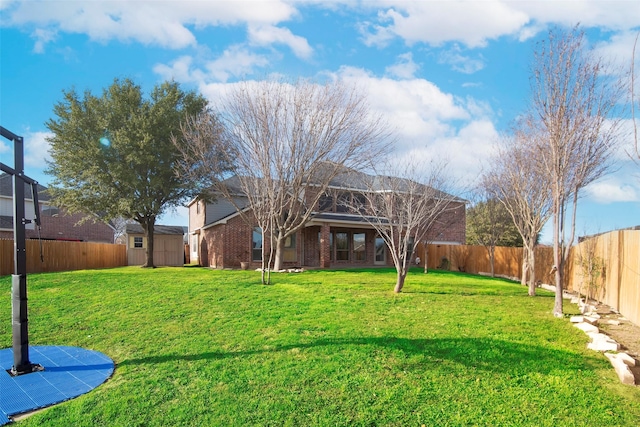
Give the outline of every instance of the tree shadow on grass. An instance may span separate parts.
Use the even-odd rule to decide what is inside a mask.
[[[445,361],[457,363],[469,368],[509,375],[521,375],[534,372],[543,374],[558,373],[570,373],[592,368],[599,360],[593,357],[565,350],[488,338],[453,338],[413,339],[389,337],[361,337],[363,338],[322,339],[307,343],[276,346],[272,348],[251,350],[223,352],[208,352],[197,354],[170,354],[123,360],[118,366],[149,364],[157,364],[176,361],[188,361],[219,360],[231,358],[240,358],[263,354],[286,352],[295,349],[331,348],[332,353],[338,354],[345,348],[361,347],[363,358],[369,357],[371,349],[387,350],[396,360],[399,356],[412,357],[414,368],[423,370]],[[412,356],[423,356],[418,363]],[[405,369],[413,366],[404,366]]]

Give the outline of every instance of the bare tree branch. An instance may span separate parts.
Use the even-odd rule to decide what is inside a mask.
[[[531,89],[532,97],[531,116],[543,132],[539,153],[543,170],[552,180],[553,231],[556,292],[554,311],[555,316],[562,316],[562,291],[564,283],[564,266],[575,235],[575,217],[580,190],[612,170],[612,157],[618,142],[618,133],[621,122],[620,116],[614,114],[625,91],[623,82],[610,76],[607,64],[591,50],[587,50],[584,33],[576,27],[570,32],[551,30],[548,39],[540,43],[535,53],[532,66]],[[566,223],[567,209],[571,209],[571,226]]]
[[[446,164],[433,164],[425,170],[424,166],[411,163],[393,165],[387,164],[379,167],[375,176],[367,176],[363,182],[355,183],[354,187],[365,187],[359,196],[341,202],[353,212],[357,212],[368,224],[374,228],[387,245],[397,271],[397,280],[394,291],[401,292],[411,263],[411,258],[420,242],[429,238],[433,240],[435,235],[449,225],[451,218],[462,218],[466,202],[442,190],[452,187],[452,181],[445,175]]]
[[[503,138],[498,145],[497,153],[492,160],[490,171],[483,175],[482,186],[502,203],[510,214],[517,229],[523,240],[524,247],[522,285],[529,284],[529,295],[535,295],[535,260],[534,251],[538,236],[552,212],[551,193],[551,181],[540,166],[539,143],[540,134],[535,129],[530,127],[528,121],[523,119],[515,129],[512,136]]]
[[[277,80],[241,82],[234,86],[219,103],[217,115],[195,119],[189,128],[184,129],[182,138],[184,161],[183,173],[195,173],[207,179],[206,174],[219,178],[224,177],[220,170],[206,166],[221,155],[235,177],[232,190],[228,186],[229,182],[222,179],[212,181],[215,190],[235,204],[240,194],[247,205],[237,207],[242,211],[246,206],[250,208],[244,218],[273,235],[275,250],[274,270],[280,269],[283,262],[283,246],[286,238],[294,234],[307,223],[333,178],[347,167],[362,171],[388,151],[391,133],[381,116],[370,113],[365,95],[356,88],[337,81],[320,84],[305,80],[289,83]]]

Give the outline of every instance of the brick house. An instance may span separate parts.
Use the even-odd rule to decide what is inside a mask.
[[[340,196],[323,199],[304,227],[286,240],[283,258],[285,268],[300,267],[314,267],[318,268],[347,267],[391,266],[393,263],[386,246],[373,227],[362,219],[360,215],[351,213],[342,205],[335,202]],[[188,203],[190,258],[192,263],[217,268],[237,268],[244,264],[250,268],[260,268],[262,241],[260,229],[242,217],[235,206],[221,197],[213,204],[197,198]],[[465,200],[455,199],[453,208],[447,213],[446,226],[432,229],[428,238],[431,243],[444,244],[464,244],[466,220]],[[355,181],[343,179],[339,175],[332,183],[330,190],[333,194],[356,194],[364,190],[347,183]],[[235,203],[241,208],[247,204],[239,197]],[[246,218],[251,218],[251,212],[245,207]]]
[[[38,196],[40,208],[41,225],[40,238],[47,240],[59,240],[114,243],[114,227],[103,222],[88,220],[81,224],[78,224],[85,215],[81,214],[65,214],[64,211],[52,205],[46,187],[38,185]],[[13,187],[12,176],[5,174],[0,174],[0,239],[13,239]],[[25,183],[25,200],[26,218],[31,219],[35,218],[31,186]],[[31,239],[38,238],[38,233],[33,223],[26,225],[26,238]]]

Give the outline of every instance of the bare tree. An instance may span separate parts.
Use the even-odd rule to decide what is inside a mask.
[[[537,154],[539,144],[536,133],[524,126],[516,130],[515,135],[510,137],[505,137],[497,147],[497,154],[492,158],[490,171],[485,173],[482,180],[482,186],[502,203],[510,214],[514,224],[523,239],[523,266],[521,282],[523,286],[529,284],[529,295],[535,296],[535,260],[534,251],[538,236],[544,225],[551,215],[551,194],[550,189],[551,183],[548,176],[541,171]]]
[[[581,282],[578,288],[578,292],[579,296],[584,295],[585,299],[584,304],[580,304],[583,314],[591,299],[599,301],[601,300],[600,292],[603,288],[602,284],[602,279],[606,265],[604,261],[598,254],[598,237],[596,236],[587,237],[577,246],[578,252],[576,256],[576,261],[580,269]]]
[[[531,108],[531,117],[538,122],[543,133],[539,154],[544,173],[551,178],[553,234],[556,292],[553,314],[560,318],[563,314],[563,301],[564,271],[565,263],[574,240],[576,211],[580,190],[609,172],[612,166],[612,155],[617,143],[617,134],[622,120],[614,116],[615,110],[625,91],[621,81],[613,78],[604,61],[591,50],[587,50],[584,33],[576,27],[568,33],[557,29],[550,31],[548,39],[541,42],[534,53],[531,80],[532,103]],[[566,221],[570,215],[570,224]]]
[[[233,159],[232,148],[226,137],[224,125],[218,114],[210,110],[206,113],[189,118],[182,127],[181,138],[173,138],[174,143],[182,153],[182,158],[177,172],[187,177],[197,186],[201,198],[208,202],[215,202],[220,197],[230,202],[241,215],[244,221],[252,227],[257,225],[261,234],[261,280],[263,284],[271,284],[270,267],[274,251],[274,246],[271,238],[276,211],[273,196],[279,188],[270,175],[259,177],[255,175],[238,175],[232,174],[234,167],[245,159]],[[261,154],[268,156],[268,152],[262,150]],[[269,160],[263,159],[263,163]]]
[[[364,220],[374,228],[387,245],[397,271],[397,279],[394,292],[401,293],[414,254],[419,243],[428,239],[429,233],[436,233],[450,223],[447,213],[463,209],[465,201],[443,191],[452,185],[445,175],[445,164],[434,165],[425,173],[415,164],[407,163],[400,166],[396,166],[383,170],[391,175],[384,173],[366,178],[360,185],[364,184],[364,188],[359,197],[354,197],[345,203],[351,211],[358,212]]]
[[[242,82],[233,86],[221,100],[216,117],[223,126],[218,129],[217,121],[204,118],[193,120],[191,128],[186,128],[181,142],[186,165],[181,170],[202,174],[216,172],[206,168],[210,157],[222,152],[237,180],[238,188],[248,201],[249,220],[255,219],[266,237],[262,242],[274,242],[268,246],[275,248],[274,271],[282,268],[285,239],[302,228],[309,219],[332,179],[346,167],[362,170],[386,152],[392,134],[381,116],[374,114],[369,110],[365,95],[355,87],[334,80],[321,84],[305,80],[288,83],[280,81],[267,80],[258,82]],[[204,132],[199,125],[214,127],[210,138],[199,138]],[[216,186],[227,197],[234,195],[222,187]]]

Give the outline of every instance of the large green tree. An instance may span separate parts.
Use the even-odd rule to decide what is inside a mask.
[[[141,225],[147,238],[145,267],[153,267],[154,227],[158,216],[183,202],[200,189],[177,175],[174,169],[180,154],[171,140],[171,135],[179,133],[182,121],[205,110],[208,102],[195,92],[184,92],[176,82],[165,82],[155,87],[146,98],[140,86],[129,79],[116,80],[98,96],[87,91],[81,96],[73,89],[63,92],[63,99],[54,106],[55,117],[45,123],[53,135],[48,139],[51,146],[50,152],[52,159],[47,172],[55,177],[50,190],[56,202],[71,212],[80,212],[97,215],[104,220],[122,218],[134,220]]]
[[[523,241],[513,221],[509,212],[500,201],[494,198],[484,198],[484,200],[480,200],[467,210],[466,215],[466,236],[468,244],[479,245],[484,246],[487,251],[490,261],[491,273],[492,277],[494,276],[495,254],[495,246],[522,246]]]

